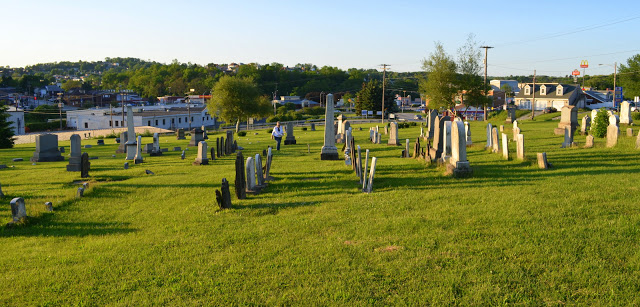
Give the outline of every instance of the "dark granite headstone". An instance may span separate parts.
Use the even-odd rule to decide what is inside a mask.
[[[238,199],[246,199],[246,188],[245,169],[244,158],[242,152],[238,150],[235,165],[236,174],[235,181],[235,185],[236,195]]]
[[[81,178],[85,178],[89,177],[90,164],[89,160],[89,156],[86,152],[81,154]]]

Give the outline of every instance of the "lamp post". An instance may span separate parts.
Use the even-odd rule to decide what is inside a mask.
[[[63,93],[58,93],[59,99],[58,105],[59,109],[59,116],[60,126],[60,130],[62,130],[62,109],[63,105],[64,105],[62,101],[62,97]]]
[[[613,93],[613,105],[615,108],[616,102],[616,86],[617,68],[617,62],[614,62],[613,69],[614,67],[614,79],[613,88],[614,86]],[[605,65],[607,66],[611,66],[611,64],[599,64],[599,66]]]

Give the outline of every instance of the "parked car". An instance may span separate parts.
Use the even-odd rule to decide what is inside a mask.
[[[422,120],[422,116],[418,114],[415,114],[413,119],[416,120]]]
[[[546,107],[543,111],[543,113],[553,113],[558,111],[555,108],[551,107]]]

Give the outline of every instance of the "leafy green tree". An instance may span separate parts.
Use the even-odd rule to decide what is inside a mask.
[[[505,94],[505,97],[508,98],[516,97],[515,96],[515,92],[514,94],[512,87],[508,84],[506,83],[501,86],[501,92],[502,90]],[[505,98],[505,102],[506,104],[506,100]]]
[[[591,128],[591,134],[596,137],[603,138],[607,133],[607,129],[609,122],[609,115],[606,109],[603,108],[598,111],[596,116],[592,123]]]
[[[76,81],[70,80],[66,82],[60,87],[65,91],[68,91],[75,88],[81,88],[82,86],[82,82],[80,81]]]
[[[7,106],[0,106],[0,148],[12,148],[14,144],[14,133],[10,125],[9,116],[10,116],[7,112]]]
[[[454,98],[458,91],[456,73],[457,66],[453,59],[446,53],[441,43],[436,42],[435,46],[435,50],[428,58],[423,60],[422,67],[427,73],[426,81],[423,77],[419,82],[420,93],[429,100],[428,105],[429,109],[438,109],[442,108],[454,111],[455,103]]]
[[[361,90],[356,95],[357,97],[355,107],[358,115],[363,110],[368,110],[376,112],[378,111],[382,111],[382,82],[377,80],[371,80],[371,81],[364,83]],[[394,112],[398,111],[397,104],[393,100],[393,96],[388,89],[385,93],[385,113]]]
[[[267,97],[262,95],[257,85],[251,77],[242,78],[244,77],[224,76],[217,82],[212,91],[212,97],[208,104],[210,112],[218,113],[220,118],[227,122],[236,122],[236,133],[239,129],[240,120],[244,120],[250,117],[268,116],[271,112],[271,104]]]
[[[620,79],[619,86],[624,87],[624,93],[625,97],[629,97],[640,96],[640,54],[636,54],[627,60],[627,65],[621,64],[618,73]]]

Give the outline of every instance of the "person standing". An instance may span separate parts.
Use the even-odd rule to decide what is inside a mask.
[[[272,133],[271,138],[276,140],[277,144],[276,150],[280,151],[280,146],[282,138],[282,137],[284,134],[284,132],[281,126],[279,120],[272,131]]]

